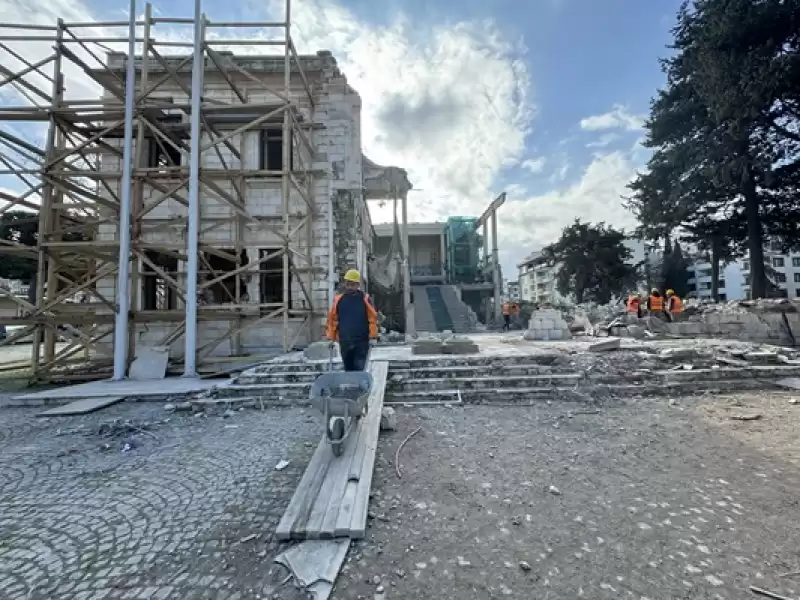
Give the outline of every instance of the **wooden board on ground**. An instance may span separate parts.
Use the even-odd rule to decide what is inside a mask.
[[[374,378],[368,402],[368,414],[356,424],[345,444],[345,450],[341,456],[335,458],[324,435],[314,453],[304,474],[275,532],[279,540],[329,539],[339,537],[363,538],[365,534],[368,504],[379,431],[384,392],[388,369],[388,361],[375,361],[370,363],[368,371]]]
[[[52,408],[38,414],[39,417],[72,416],[86,414],[113,405],[122,401],[125,396],[113,396],[109,397],[98,397],[81,399],[70,403]]]

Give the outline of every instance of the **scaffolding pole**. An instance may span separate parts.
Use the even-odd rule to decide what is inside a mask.
[[[190,146],[189,155],[190,166],[189,181],[188,229],[187,244],[187,285],[185,311],[185,324],[184,377],[196,377],[197,339],[197,316],[199,255],[200,209],[200,182],[199,178],[201,158],[200,144],[201,140],[200,118],[204,64],[204,29],[203,22],[206,17],[202,14],[201,0],[195,0],[193,64],[191,83]]]
[[[114,330],[113,380],[121,380],[125,378],[127,370],[128,348],[128,322],[130,310],[131,215],[131,197],[133,189],[132,171],[133,167],[133,139],[136,74],[136,0],[130,0],[129,9],[129,39],[125,86],[123,150],[119,216],[119,252],[116,293],[116,301],[117,307]]]

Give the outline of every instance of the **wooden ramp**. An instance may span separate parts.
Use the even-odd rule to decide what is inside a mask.
[[[370,393],[368,414],[355,426],[346,442],[344,453],[339,457],[334,457],[324,435],[309,464],[276,531],[279,540],[330,539],[340,537],[360,539],[365,535],[368,504],[380,426],[381,413],[389,361],[370,362],[368,372],[373,376],[373,385]]]
[[[37,414],[40,417],[70,416],[86,414],[101,409],[123,401],[124,396],[111,396],[107,397],[98,397],[81,399],[64,405],[55,407]]]

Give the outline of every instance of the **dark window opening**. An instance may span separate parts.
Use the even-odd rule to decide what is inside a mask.
[[[148,145],[147,152],[147,168],[161,168],[179,166],[181,165],[181,153],[179,149],[161,139],[149,138],[147,141]]]
[[[283,171],[283,129],[267,129],[260,132],[260,163],[259,168],[262,170]],[[294,168],[292,141],[290,137],[290,171]]]
[[[237,278],[239,282],[239,302],[247,302],[249,298],[247,291],[248,273],[244,272],[234,275],[223,276],[237,269],[237,263],[215,254],[205,253],[201,266],[204,282],[214,281],[212,285],[203,289],[203,299],[208,304],[215,304],[236,303]],[[242,250],[239,258],[240,266],[246,265],[248,261],[246,251]],[[236,255],[235,249],[219,249],[225,254]],[[221,277],[220,281],[215,281]]]
[[[142,310],[172,310],[177,308],[177,297],[175,289],[169,284],[165,278],[150,265],[143,261],[142,280]],[[149,260],[171,278],[175,280],[178,270],[178,261],[176,257],[153,251],[149,251],[144,254]]]
[[[259,267],[260,279],[260,304],[278,304],[283,302],[283,258],[282,254],[278,254],[265,261],[261,262]],[[259,259],[262,260],[267,256],[278,251],[278,248],[267,248],[259,250]],[[292,304],[291,294],[292,284],[291,270],[289,276],[289,300],[288,307],[291,308]],[[266,314],[275,309],[263,308],[261,310],[262,314]]]

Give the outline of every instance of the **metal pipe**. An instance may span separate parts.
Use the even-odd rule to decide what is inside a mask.
[[[411,303],[410,262],[410,252],[408,228],[407,201],[408,190],[403,190],[401,198],[402,200],[402,224],[403,268],[403,301],[405,317],[405,333],[412,336],[416,334],[416,326],[414,320],[414,308]],[[393,194],[397,194],[398,190],[393,188]]]
[[[190,130],[191,134],[189,158],[190,163],[187,254],[187,280],[185,314],[185,324],[184,377],[196,377],[197,339],[197,318],[199,251],[200,205],[200,185],[199,174],[201,162],[201,130],[200,126],[201,106],[204,66],[204,16],[201,12],[201,0],[195,0],[194,39],[193,62],[192,68]]]
[[[123,156],[119,222],[119,258],[117,282],[117,312],[115,318],[113,379],[118,381],[124,379],[127,370],[128,336],[128,319],[130,307],[130,288],[131,219],[132,171],[133,127],[135,97],[136,55],[136,0],[129,0],[129,38],[126,77],[124,121]]]
[[[286,26],[286,22],[210,22],[207,27],[234,28],[281,28]]]

